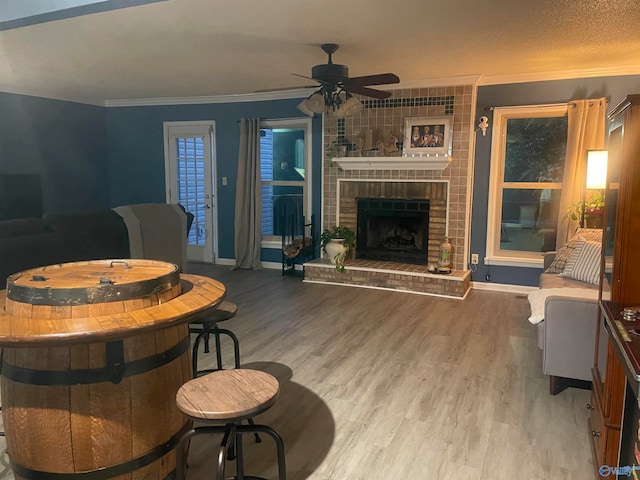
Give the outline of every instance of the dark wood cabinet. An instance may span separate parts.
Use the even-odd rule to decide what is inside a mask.
[[[613,109],[609,116],[609,159],[602,250],[600,302],[609,295],[614,310],[622,309],[622,305],[640,305],[640,95],[629,95],[623,102]],[[589,426],[596,478],[601,478],[598,472],[600,465],[618,466],[623,418],[623,409],[627,379],[618,353],[604,327],[604,315],[601,308],[598,317],[598,332],[595,349],[592,398],[590,403]]]

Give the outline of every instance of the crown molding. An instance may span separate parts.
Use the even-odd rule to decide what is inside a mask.
[[[252,93],[189,97],[175,97],[138,99],[106,100],[103,106],[110,107],[151,106],[185,105],[192,104],[234,103],[304,98],[306,98],[312,93],[311,89],[305,88],[279,91]]]
[[[129,99],[97,100],[77,98],[3,85],[0,84],[0,92],[64,101],[97,106],[110,107],[161,106],[199,104],[232,103],[265,101],[304,98],[308,97],[314,90],[307,88],[253,93],[204,96]],[[634,65],[587,69],[576,69],[552,72],[531,73],[498,75],[473,75],[427,79],[401,82],[387,87],[376,87],[385,90],[391,90],[469,85],[484,86],[519,83],[601,77],[633,75],[640,75],[640,65]]]
[[[288,99],[305,98],[315,91],[309,88],[300,88],[296,89],[253,93],[190,97],[145,98],[137,99],[105,100],[104,106],[109,107],[156,106],[198,104],[229,103],[250,102]],[[467,75],[469,76],[449,77],[403,82],[389,86],[375,87],[383,90],[391,90],[463,85],[476,85],[481,75]]]
[[[598,68],[576,69],[566,70],[551,72],[529,73],[497,75],[482,75],[477,86],[483,86],[544,81],[565,80],[581,78],[608,77],[613,76],[640,75],[640,64],[637,65],[630,65]]]
[[[435,78],[409,81],[402,81],[398,84],[395,84],[392,89],[394,90],[401,89],[422,88],[439,87],[445,87],[465,85],[476,85],[481,78],[481,75],[471,75]],[[385,90],[389,90],[392,88],[380,88]]]

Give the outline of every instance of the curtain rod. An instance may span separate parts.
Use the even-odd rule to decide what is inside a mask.
[[[505,109],[519,109],[524,107],[531,108],[544,108],[553,107],[570,106],[575,108],[577,104],[572,101],[564,103],[543,104],[531,105],[520,105],[504,106],[484,107],[483,111],[492,111],[496,108]],[[598,100],[595,99],[594,100],[590,100],[589,105],[590,106],[594,105],[594,102]],[[605,104],[609,105],[609,100],[605,100]]]

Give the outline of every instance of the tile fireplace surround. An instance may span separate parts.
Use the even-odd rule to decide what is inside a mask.
[[[437,262],[439,245],[448,233],[453,249],[453,272],[449,275],[436,275],[428,273],[426,266],[364,260],[347,260],[345,274],[338,273],[325,258],[305,264],[305,281],[337,283],[359,286],[390,289],[463,298],[469,289],[470,273],[466,268],[465,250],[467,230],[467,213],[470,160],[470,141],[473,125],[472,85],[395,90],[387,100],[360,99],[365,107],[359,115],[338,120],[330,116],[325,116],[324,145],[342,137],[346,143],[351,143],[357,134],[368,128],[380,128],[392,133],[402,141],[405,117],[453,116],[453,142],[450,160],[445,169],[402,169],[374,170],[366,167],[341,170],[335,166],[330,166],[331,159],[325,159],[323,171],[323,208],[322,229],[341,224],[356,230],[357,198],[381,198],[430,199],[428,263]],[[400,163],[402,151],[386,155],[397,156]]]

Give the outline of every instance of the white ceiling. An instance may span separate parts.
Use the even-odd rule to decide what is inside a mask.
[[[507,78],[517,80],[619,74],[640,74],[640,0],[461,0],[399,0],[394,3],[378,0],[217,0],[170,0],[0,31],[0,90],[101,104],[113,100],[241,94],[287,87],[295,88],[313,83],[290,73],[309,75],[313,65],[327,62],[318,44],[329,42],[341,44],[333,61],[349,65],[351,77],[392,71],[406,87],[446,77],[479,76],[481,83],[499,83]]]

